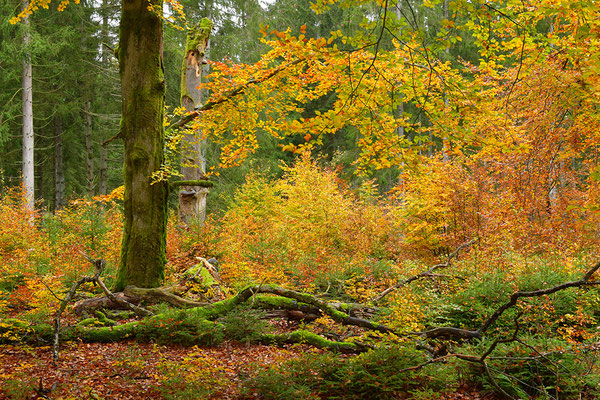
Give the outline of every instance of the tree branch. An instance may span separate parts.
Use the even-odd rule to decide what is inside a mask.
[[[270,73],[258,79],[252,79],[245,83],[240,85],[219,98],[208,102],[202,106],[196,108],[191,112],[182,117],[180,120],[170,125],[167,129],[181,128],[199,116],[202,112],[210,110],[219,105],[228,101],[229,101],[235,97],[245,93],[246,89],[253,85],[261,83],[275,76],[284,70],[290,67],[301,63],[307,60],[303,58],[299,58],[277,68]]]
[[[515,292],[510,296],[510,300],[501,306],[491,315],[484,321],[479,329],[479,332],[483,333],[507,310],[517,304],[518,300],[522,298],[539,297],[557,292],[566,289],[579,287],[587,285],[598,284],[595,282],[590,282],[591,277],[600,269],[600,261],[595,266],[590,269],[586,273],[580,280],[576,281],[568,282],[554,286],[549,288],[530,291],[519,291]]]
[[[445,268],[449,267],[452,260],[454,258],[458,255],[461,250],[475,243],[479,238],[474,238],[469,241],[462,244],[458,247],[449,255],[444,263],[433,265],[429,270],[425,271],[401,281],[385,290],[380,294],[371,300],[375,304],[386,296],[393,291],[401,287],[405,286],[414,281],[425,277],[429,277],[434,276],[433,272],[441,268]]]

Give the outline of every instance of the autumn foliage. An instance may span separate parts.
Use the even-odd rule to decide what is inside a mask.
[[[600,373],[598,355],[600,295],[596,278],[547,295],[531,295],[508,306],[486,334],[471,344],[461,340],[446,345],[431,339],[419,349],[406,345],[411,334],[438,326],[474,330],[516,294],[576,281],[598,261],[600,214],[600,27],[597,2],[576,2],[565,0],[478,2],[453,0],[433,39],[387,15],[361,22],[365,33],[352,35],[337,29],[327,37],[306,37],[306,26],[280,31],[263,28],[263,44],[270,48],[255,65],[211,61],[211,77],[203,86],[211,95],[188,129],[197,129],[219,149],[208,175],[217,180],[223,168],[236,168],[258,151],[259,142],[267,136],[294,161],[281,164],[278,177],[253,170],[232,196],[226,208],[208,218],[204,226],[185,226],[173,217],[169,220],[167,283],[173,283],[201,257],[217,257],[226,297],[250,284],[271,284],[374,307],[376,320],[407,336],[372,333],[336,325],[333,319],[322,315],[307,329],[369,346],[386,341],[377,351],[345,363],[336,357],[304,360],[301,368],[292,362],[273,372],[258,372],[248,379],[250,390],[295,390],[309,396],[359,396],[367,384],[383,398],[415,389],[391,378],[381,388],[375,369],[387,377],[398,375],[378,368],[393,360],[398,370],[414,371],[410,359],[442,361],[429,376],[414,374],[420,384],[442,390],[445,381],[468,384],[518,398],[545,396],[570,398],[585,392],[596,397]],[[17,314],[30,319],[47,319],[57,305],[56,297],[76,278],[91,271],[85,256],[105,259],[109,265],[104,279],[111,284],[118,261],[122,222],[119,192],[103,197],[75,200],[53,215],[24,208],[20,190],[14,188],[0,197],[0,316]],[[215,375],[197,380],[197,385],[224,389],[229,371],[213,367],[214,359],[195,350],[183,359],[186,376],[208,370]],[[338,135],[353,135],[352,162],[339,163],[324,150]],[[174,366],[164,359],[155,367],[162,370],[160,381],[187,391]],[[477,59],[449,58],[449,49],[467,38],[477,50]],[[381,171],[394,171],[391,185],[377,184]],[[317,1],[312,7],[320,13],[339,2]],[[423,9],[442,6],[441,0],[423,1]],[[156,319],[150,336],[171,320]],[[439,269],[408,282],[436,264]],[[138,368],[123,359],[118,368]],[[386,298],[378,297],[386,288],[392,288]],[[388,2],[378,2],[387,12]]]

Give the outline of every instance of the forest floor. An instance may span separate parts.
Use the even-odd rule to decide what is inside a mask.
[[[0,399],[34,399],[38,398],[59,399],[206,399],[200,392],[195,395],[184,391],[186,374],[194,373],[195,379],[214,386],[210,398],[221,399],[259,398],[257,394],[241,392],[245,380],[262,368],[271,368],[308,352],[322,352],[305,345],[292,345],[284,347],[239,343],[228,341],[216,346],[204,347],[163,346],[150,343],[130,342],[114,343],[67,343],[61,346],[60,358],[55,367],[52,363],[52,346],[33,347],[22,345],[0,345]],[[432,398],[440,400],[474,399],[491,400],[496,398],[472,388],[451,389]],[[55,384],[55,388],[49,392],[39,391],[49,389]],[[197,366],[196,372],[190,365]],[[47,397],[41,397],[44,392]]]

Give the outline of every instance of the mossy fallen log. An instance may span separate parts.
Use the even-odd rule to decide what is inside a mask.
[[[191,345],[208,345],[220,342],[226,337],[226,327],[217,320],[241,305],[251,301],[252,306],[262,308],[294,310],[320,315],[327,314],[340,323],[353,324],[378,330],[378,325],[369,321],[349,316],[311,295],[293,291],[270,285],[256,285],[247,287],[231,298],[206,305],[183,309],[173,309],[135,321],[119,325],[101,312],[96,312],[96,318],[88,318],[75,325],[61,329],[59,335],[61,341],[78,340],[86,342],[113,342],[131,339],[146,341],[153,341],[165,344],[172,343]],[[38,343],[52,342],[53,328],[46,324],[31,325],[26,322],[17,320],[5,320],[0,323],[0,342],[9,342],[22,341]],[[332,341],[311,332],[300,330],[288,333],[261,335],[258,341],[278,344],[291,343],[305,343],[318,347],[337,351],[354,352],[363,350],[358,344]],[[145,296],[154,296],[164,299],[169,297],[164,290],[150,289],[128,288],[127,295],[133,298],[138,295]],[[178,305],[189,306],[189,303],[181,303],[177,300]]]
[[[262,335],[259,341],[265,344],[277,344],[279,345],[301,343],[308,344],[318,348],[339,352],[348,353],[355,353],[364,351],[366,348],[355,343],[333,341],[329,340],[309,331],[300,329],[288,333],[276,334],[266,334]]]

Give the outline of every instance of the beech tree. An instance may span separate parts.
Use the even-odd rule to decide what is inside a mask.
[[[164,131],[163,122],[165,87],[162,48],[162,18],[150,6],[160,9],[163,1],[151,0],[123,0],[120,26],[118,59],[121,83],[122,113],[120,136],[124,143],[124,181],[125,185],[124,212],[125,219],[120,263],[116,286],[119,290],[129,284],[141,287],[154,287],[159,285],[164,275],[166,235],[168,185],[165,181],[152,182],[152,176],[163,164]]]

